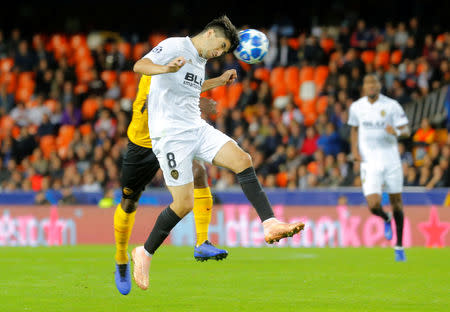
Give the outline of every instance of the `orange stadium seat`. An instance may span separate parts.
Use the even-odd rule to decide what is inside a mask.
[[[88,60],[92,57],[90,49],[86,46],[80,46],[79,48],[75,49],[74,54],[74,59],[76,63],[82,62],[83,61],[87,59]],[[93,63],[94,62],[91,62],[91,66]]]
[[[48,99],[44,101],[44,105],[49,109],[50,109],[51,112],[55,112],[57,107],[61,104],[56,100],[54,99]]]
[[[417,75],[419,75],[424,71],[425,67],[425,63],[423,62],[419,62],[417,65],[416,71]]]
[[[288,90],[286,84],[283,82],[277,84],[272,87],[272,97],[275,98],[281,96],[285,96],[288,94]]]
[[[284,79],[286,83],[288,91],[293,93],[295,96],[299,91],[300,77],[300,69],[296,66],[290,66],[285,69],[285,75]]]
[[[247,72],[251,69],[251,65],[239,60],[239,63],[242,69]]]
[[[335,45],[335,42],[333,38],[324,38],[320,40],[320,44],[321,48],[325,51],[326,54],[329,54],[332,49],[334,49]]]
[[[107,88],[110,89],[113,84],[115,80],[116,82],[117,76],[117,72],[112,70],[104,70],[106,71],[102,71],[100,75],[101,79],[105,82]]]
[[[159,43],[167,38],[167,36],[163,34],[159,33],[151,33],[149,37],[149,43],[151,47],[152,48],[158,45]]]
[[[366,50],[362,52],[360,56],[362,61],[366,64],[370,64],[374,62],[375,58],[375,52],[371,50]]]
[[[58,135],[56,139],[57,146],[60,147],[66,147],[69,145],[73,138],[75,131],[75,126],[65,124],[67,125],[62,125],[59,130]]]
[[[325,113],[328,106],[328,96],[324,95],[318,98],[316,105],[316,110],[318,114],[320,114]]]
[[[317,118],[317,114],[314,112],[308,112],[304,114],[304,122],[305,126],[310,126],[314,125],[315,122]]]
[[[15,125],[15,120],[9,115],[5,115],[1,117],[0,118],[0,140],[7,136],[12,130]]]
[[[81,108],[82,116],[85,120],[89,120],[93,119],[97,111],[98,107],[98,103],[96,99],[91,98],[87,98],[82,104],[82,110]]]
[[[56,139],[55,136],[51,135],[45,135],[39,139],[39,145],[41,150],[42,150],[44,157],[48,159],[50,156],[52,152],[56,151],[57,147],[56,143]]]
[[[119,43],[118,41],[118,50],[123,54],[126,59],[129,59],[131,55],[131,44],[128,42],[124,41],[120,41]]]
[[[14,65],[14,59],[12,58],[2,58],[4,59],[0,59],[0,72],[2,72],[2,74],[6,72],[10,72],[12,68]]]
[[[305,66],[300,69],[300,84],[306,81],[313,81],[314,79],[315,68],[311,66]]]
[[[70,46],[73,50],[77,49],[81,47],[87,47],[87,43],[86,36],[83,34],[74,34],[76,35],[72,35],[70,39]]]
[[[382,67],[386,70],[389,66],[390,56],[389,51],[378,51],[375,56],[375,66],[378,67]]]
[[[275,67],[270,71],[270,75],[269,84],[271,87],[276,86],[274,85],[284,84],[285,67]]]
[[[288,172],[282,171],[276,175],[276,182],[278,187],[286,187],[288,182],[288,178],[287,173]]]
[[[236,105],[242,92],[243,87],[241,82],[236,82],[228,86],[228,92],[229,108],[234,108]]]
[[[295,50],[298,50],[300,46],[300,42],[299,38],[289,38],[287,42],[290,47]]]
[[[394,51],[393,51],[390,58],[390,62],[393,64],[398,65],[402,60],[402,51],[400,50],[396,50]]]
[[[146,44],[142,42],[138,43],[136,43],[133,47],[133,60],[136,61],[142,58],[147,51],[148,53],[148,48]]]
[[[113,99],[107,98],[105,99],[104,100],[104,105],[106,108],[113,109],[113,108],[115,105],[116,101]]]
[[[324,84],[328,76],[329,70],[328,66],[324,65],[319,65],[321,66],[317,66],[315,71],[314,78],[315,83],[319,85],[322,84]]]
[[[18,86],[20,86],[32,84],[34,83],[34,72],[20,72],[18,75]]]
[[[316,105],[317,99],[313,98],[315,99],[305,100],[303,100],[301,106],[301,110],[303,113],[314,112],[315,114],[316,110]]]
[[[90,123],[85,123],[79,126],[79,130],[82,136],[84,136],[90,134],[92,131],[92,127]]]
[[[228,108],[228,99],[227,86],[220,86],[210,90],[211,92],[211,98],[217,102],[218,111],[219,111],[219,107],[222,108]]]
[[[132,71],[121,71],[119,75],[119,81],[122,92],[124,91],[126,86],[132,86],[135,88],[137,88],[138,82],[138,74],[137,74]]]
[[[134,100],[136,98],[137,90],[137,86],[133,85],[129,84],[131,85],[126,85],[122,90],[122,97],[130,100]]]
[[[259,67],[254,70],[254,78],[259,80],[269,82],[271,73],[270,74],[270,70],[264,67]]]
[[[14,93],[16,89],[17,83],[17,74],[14,72],[5,72],[0,74],[0,86],[3,85],[7,86],[6,87],[6,92],[9,93]]]
[[[81,83],[77,84],[74,88],[74,93],[78,95],[79,94],[86,93],[88,89],[88,88],[87,84],[84,83]]]
[[[28,102],[33,94],[34,90],[34,85],[28,85],[26,86],[18,87],[15,94],[15,100],[17,101]]]

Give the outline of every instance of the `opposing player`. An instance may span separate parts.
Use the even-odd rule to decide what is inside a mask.
[[[408,120],[402,108],[398,102],[390,98],[380,94],[381,84],[376,74],[369,74],[364,77],[363,90],[365,96],[354,102],[350,108],[348,124],[352,126],[351,133],[351,139],[352,153],[355,161],[361,162],[360,167],[362,186],[363,192],[371,212],[384,220],[385,224],[384,234],[387,240],[392,240],[392,229],[391,224],[392,214],[384,211],[381,204],[383,188],[388,193],[396,226],[397,241],[395,248],[395,261],[407,261],[403,247],[403,229],[404,217],[402,197],[403,181],[403,174],[398,147],[397,138],[410,136],[410,131],[408,125]]]
[[[239,147],[234,140],[211,126],[201,119],[198,104],[201,92],[233,82],[237,78],[235,70],[227,70],[219,77],[205,80],[205,66],[208,59],[220,56],[235,49],[238,44],[238,35],[235,27],[225,15],[212,21],[198,34],[193,37],[172,37],[163,41],[134,65],[134,71],[146,75],[153,75],[148,95],[149,127],[154,151],[159,161],[167,186],[174,200],[159,216],[144,246],[140,246],[132,250],[132,259],[134,263],[133,275],[138,286],[143,289],[147,289],[149,284],[149,269],[152,256],[178,222],[192,210],[194,204],[193,191],[192,160],[196,158],[231,170],[235,173],[246,196],[256,210],[263,224],[265,238],[266,242],[271,243],[299,232],[305,225],[300,222],[289,224],[278,221],[275,217],[269,201],[256,176],[250,156]]]
[[[149,135],[148,124],[147,95],[151,82],[152,77],[143,75],[140,79],[138,92],[133,105],[132,119],[129,125],[127,133],[129,141],[126,155],[123,162],[121,173],[122,196],[121,203],[117,206],[114,217],[114,227],[116,246],[115,262],[116,261],[115,281],[118,291],[126,296],[131,289],[131,282],[130,265],[127,252],[128,244],[134,223],[137,205],[142,192],[146,186],[153,178],[160,167],[157,159],[152,149],[152,143]],[[194,189],[194,213],[197,235],[197,243],[194,249],[194,256],[197,260],[204,261],[210,259],[220,260],[226,258],[228,254],[227,250],[218,249],[208,241],[208,229],[211,217],[213,203],[205,169],[202,163],[193,161]],[[202,98],[199,105],[206,111],[212,111],[215,104],[212,100]]]

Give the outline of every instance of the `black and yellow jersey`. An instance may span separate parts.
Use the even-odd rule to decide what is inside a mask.
[[[127,131],[127,135],[130,141],[137,145],[147,148],[151,148],[152,145],[149,133],[148,122],[147,96],[149,91],[151,80],[151,76],[142,75],[139,82],[138,91],[132,107],[132,118]]]

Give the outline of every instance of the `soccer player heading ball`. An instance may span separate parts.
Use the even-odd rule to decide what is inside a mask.
[[[149,270],[152,256],[178,222],[194,208],[192,162],[196,158],[230,170],[235,173],[244,193],[255,209],[263,224],[266,243],[272,243],[300,232],[305,225],[300,222],[289,224],[276,219],[269,201],[258,180],[249,154],[242,150],[233,139],[206,123],[201,117],[199,106],[200,93],[208,90],[234,82],[237,77],[235,70],[228,70],[218,77],[205,80],[205,65],[208,60],[233,51],[239,43],[237,29],[225,15],[212,21],[198,34],[192,37],[172,37],[163,41],[134,65],[134,72],[153,77],[148,93],[149,129],[154,152],[158,159],[168,188],[174,201],[161,212],[145,244],[132,250],[132,259],[134,263],[133,275],[138,286],[143,289],[147,289],[149,285]]]

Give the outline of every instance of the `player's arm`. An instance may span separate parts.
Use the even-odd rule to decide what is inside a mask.
[[[408,138],[411,134],[411,132],[408,126],[409,125],[398,126],[400,127],[394,127],[390,125],[387,125],[385,129],[389,134],[394,135],[398,138]]]
[[[358,142],[358,127],[356,126],[352,126],[351,129],[351,150],[354,161],[361,161],[362,159],[359,153]]]
[[[139,60],[134,64],[133,71],[141,74],[151,76],[161,74],[177,72],[186,62],[184,57],[177,57],[172,60],[166,65],[161,65],[153,63],[149,58],[143,58]]]
[[[217,110],[216,109],[216,105],[217,103],[213,100],[209,98],[203,97],[200,98],[199,107],[202,114],[209,115],[216,114]]]
[[[221,76],[218,77],[205,80],[202,86],[201,92],[204,92],[217,87],[232,83],[236,80],[237,76],[236,70],[233,69],[225,71]]]

